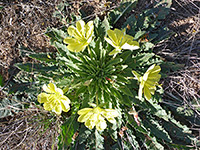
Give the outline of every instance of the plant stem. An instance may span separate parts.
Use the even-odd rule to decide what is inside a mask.
[[[98,107],[98,90],[96,93],[96,104]]]

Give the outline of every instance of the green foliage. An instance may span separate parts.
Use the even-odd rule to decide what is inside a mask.
[[[2,88],[4,84],[4,80],[2,75],[0,75],[0,85]]]
[[[77,116],[76,115],[72,115],[71,117],[67,119],[63,125],[61,127],[62,132],[61,133],[59,137],[58,136],[59,141],[58,145],[58,149],[61,150],[64,148],[66,148],[72,143],[74,134],[76,133],[79,126],[76,120],[77,118]]]
[[[4,8],[4,7],[0,5],[0,10]]]
[[[130,12],[135,6],[136,8],[137,0],[123,0],[120,4],[120,6],[113,10],[112,10],[108,13],[109,21],[113,27],[125,14],[126,14]]]

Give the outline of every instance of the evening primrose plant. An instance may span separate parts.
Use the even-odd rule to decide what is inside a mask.
[[[189,129],[181,124],[172,116],[169,109],[162,104],[162,88],[160,85],[162,59],[152,52],[152,45],[164,39],[167,32],[154,24],[159,24],[161,20],[159,10],[164,10],[159,8],[147,11],[139,15],[137,20],[133,14],[125,21],[121,28],[116,28],[110,18],[119,18],[118,13],[108,13],[108,15],[102,18],[96,17],[92,20],[84,20],[79,17],[67,27],[62,29],[57,29],[53,28],[45,34],[49,36],[51,44],[57,49],[57,52],[47,53],[35,53],[31,51],[27,54],[30,58],[37,59],[40,63],[36,64],[28,63],[16,65],[20,69],[34,75],[30,80],[32,88],[27,92],[36,96],[35,100],[38,105],[43,104],[44,109],[55,114],[58,117],[62,118],[63,122],[58,140],[58,149],[143,149],[151,149],[180,148],[184,148],[191,144],[192,140]],[[152,14],[160,18],[152,18]],[[173,139],[178,138],[178,143]],[[144,36],[149,39],[144,40]],[[124,8],[120,13],[124,12]]]

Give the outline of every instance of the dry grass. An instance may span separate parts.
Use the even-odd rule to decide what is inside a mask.
[[[61,122],[60,118],[55,116],[54,114],[50,114],[42,109],[43,108],[38,108],[33,105],[32,107],[23,112],[21,112],[12,117],[10,116],[7,117],[0,120],[0,145],[1,149],[5,150],[32,149],[30,150],[47,149],[57,149],[57,140],[59,133],[59,126]]]

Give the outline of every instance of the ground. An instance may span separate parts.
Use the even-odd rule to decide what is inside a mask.
[[[200,107],[198,100],[200,99],[200,17],[200,4],[199,0],[174,0],[169,14],[164,23],[175,33],[167,40],[159,43],[155,46],[155,50],[158,55],[162,56],[164,60],[173,62],[181,69],[177,70],[170,69],[167,78],[163,79],[162,83],[165,91],[165,97],[170,97],[174,96],[178,98],[182,98],[185,102],[185,104],[190,105],[194,110]],[[27,58],[22,58],[19,53],[19,49],[22,45],[38,52],[56,51],[54,47],[50,46],[48,37],[44,35],[45,31],[47,27],[61,27],[63,26],[57,18],[53,17],[53,14],[57,8],[56,6],[63,0],[0,0],[0,6],[2,5],[4,8],[0,10],[0,75],[3,76],[4,82],[4,87],[8,83],[13,76],[15,70],[14,63],[28,61],[30,60]],[[14,116],[8,117],[1,122],[0,129],[0,147],[4,149],[31,149],[56,149],[56,141],[53,140],[59,135],[55,131],[56,125],[50,122],[48,130],[43,130],[45,126],[38,128],[40,125],[37,117],[40,111],[41,110],[34,106],[33,107],[24,112],[19,113]],[[104,6],[107,0],[77,0],[75,1],[69,1],[72,9],[67,10],[70,14],[73,10],[74,14],[81,8],[86,11],[88,16],[92,14],[97,14],[106,10]],[[142,9],[150,7],[154,0],[139,0],[138,8],[131,13],[136,13]],[[117,6],[120,0],[111,0],[111,6]],[[195,101],[195,106],[190,103],[187,99],[191,99]],[[43,112],[44,117],[50,118],[47,112]],[[59,124],[59,119],[55,121]],[[33,133],[40,133],[38,135]]]

